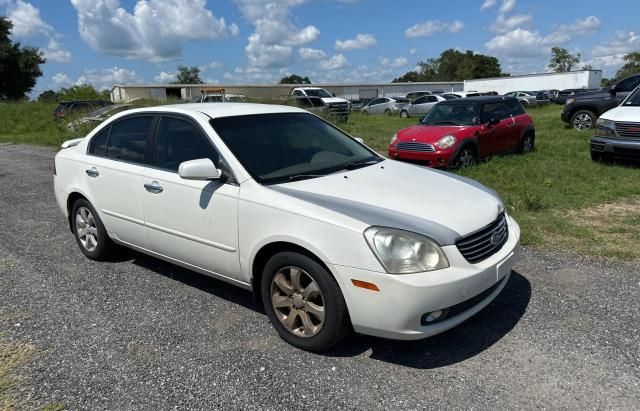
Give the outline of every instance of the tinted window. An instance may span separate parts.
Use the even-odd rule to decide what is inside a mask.
[[[634,90],[640,83],[640,75],[636,76],[634,76],[626,79],[622,81],[616,86],[616,90],[622,92],[630,92]]]
[[[170,117],[162,117],[159,127],[156,144],[156,156],[155,165],[160,168],[177,171],[181,162],[203,158],[210,158],[217,166],[218,162],[218,156],[212,145],[197,127],[190,122],[182,119]]]
[[[423,96],[413,101],[412,104],[416,105],[418,104],[422,104],[426,102],[426,96]]]
[[[90,153],[99,156],[106,156],[107,147],[107,143],[109,134],[110,127],[107,127],[92,138],[91,144]]]
[[[380,104],[384,102],[384,101],[385,100],[380,98],[375,100],[370,103],[370,106],[372,106]]]
[[[456,125],[460,126],[465,125],[474,125],[479,123],[479,118],[480,107],[476,104],[451,104],[441,103],[434,106],[427,116],[423,119],[422,123],[429,125]]]
[[[505,102],[506,105],[508,110],[508,114],[512,116],[516,116],[520,115],[525,114],[525,111],[522,105],[519,101],[515,100]]]
[[[312,178],[349,168],[368,165],[372,162],[381,161],[379,157],[336,128],[312,115],[301,113],[279,113],[216,118],[211,121],[212,126],[227,146],[250,174],[260,182],[267,184],[285,182],[297,179]],[[368,163],[356,164],[364,161]]]
[[[494,103],[485,104],[483,107],[482,121],[487,122],[493,119],[501,120],[510,117],[509,111],[504,102],[498,102]]]
[[[149,116],[142,116],[138,117],[130,118],[118,122],[111,127],[111,131],[109,137],[107,152],[107,157],[137,163],[143,163],[145,155],[146,143],[153,117]]]
[[[427,96],[426,98],[426,102],[430,103],[437,102],[439,101],[437,97],[435,96]]]

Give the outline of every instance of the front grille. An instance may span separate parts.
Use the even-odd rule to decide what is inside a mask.
[[[640,123],[630,122],[615,122],[615,130],[619,137],[627,138],[632,139],[636,139],[640,140]]]
[[[398,142],[396,146],[397,150],[405,151],[418,152],[435,152],[434,146],[430,144],[418,142]]]
[[[348,114],[349,110],[348,107],[348,103],[344,102],[346,103],[333,103],[329,104],[329,109],[331,113],[336,114]]]
[[[478,231],[464,237],[456,242],[457,247],[465,259],[472,264],[477,263],[486,259],[498,252],[506,242],[508,237],[508,226],[505,214],[503,212],[494,222]]]

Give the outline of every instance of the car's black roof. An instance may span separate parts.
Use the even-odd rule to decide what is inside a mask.
[[[518,100],[513,97],[503,96],[476,96],[474,97],[470,97],[462,98],[454,100],[448,100],[440,102],[439,104],[456,105],[479,104],[485,104],[505,101],[509,101]]]

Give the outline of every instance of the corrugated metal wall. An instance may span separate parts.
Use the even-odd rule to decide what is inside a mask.
[[[521,76],[517,76],[487,79],[465,80],[464,85],[464,91],[478,91],[482,92],[493,91],[503,94],[512,91],[530,91],[554,89],[560,90],[574,88],[599,88],[602,75],[602,70],[592,70],[588,71],[579,71],[563,73],[549,73]]]

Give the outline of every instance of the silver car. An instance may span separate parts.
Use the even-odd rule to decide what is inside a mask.
[[[362,107],[361,112],[365,115],[395,115],[399,113],[400,109],[398,102],[395,99],[387,97],[382,97],[373,100]]]
[[[423,117],[427,115],[434,106],[438,103],[442,101],[448,100],[440,95],[426,95],[416,99],[409,104],[404,106],[400,111],[400,116],[404,118],[415,116],[418,117]]]
[[[523,106],[524,107],[536,107],[540,105],[538,99],[537,101],[536,93],[525,91],[515,91],[504,94],[504,96],[514,97],[518,99]]]

